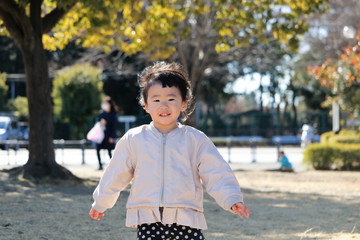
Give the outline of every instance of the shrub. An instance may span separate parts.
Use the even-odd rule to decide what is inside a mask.
[[[337,148],[338,155],[337,158],[340,161],[336,161],[336,168],[342,170],[356,170],[360,169],[360,149],[359,144],[350,144],[348,145],[338,145]]]
[[[331,131],[327,132],[326,132],[322,134],[321,133],[320,142],[321,143],[328,143],[329,138],[331,138],[335,133]]]
[[[61,123],[69,123],[75,128],[71,128],[71,139],[79,139],[84,138],[89,127],[89,124],[98,113],[101,101],[102,83],[100,79],[100,71],[99,69],[88,64],[83,64],[70,67],[60,71],[59,72],[58,76],[55,77],[53,86],[54,112],[55,120]]]
[[[6,84],[6,73],[0,73],[0,111],[4,111],[8,110],[7,107],[7,98],[6,98],[8,87]]]
[[[319,170],[330,170],[335,160],[334,148],[331,145],[318,143],[315,143],[310,145],[305,149],[304,154],[304,163],[311,165],[314,169]]]
[[[10,100],[9,103],[10,108],[14,113],[15,116],[21,121],[27,122],[29,117],[28,105],[28,101],[26,97],[17,96],[14,100]]]
[[[311,165],[314,169],[319,170],[328,170],[332,169],[347,170],[353,170],[360,169],[360,144],[340,144],[336,143],[330,144],[314,143],[307,147],[304,152],[304,163]]]
[[[321,136],[321,138],[320,142],[323,143],[332,143],[336,142],[343,143],[360,143],[360,135],[358,131],[345,129],[343,130],[342,130],[337,134],[331,131],[323,133]]]
[[[347,135],[349,136],[343,135],[335,135],[331,137],[330,137],[328,141],[328,143],[349,144],[360,144],[360,136],[352,135]]]

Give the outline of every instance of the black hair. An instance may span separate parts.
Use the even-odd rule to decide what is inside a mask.
[[[115,102],[110,96],[106,96],[104,100],[109,103],[111,108],[110,107],[110,111],[112,111],[117,112],[118,108]]]
[[[161,83],[163,88],[168,87],[175,87],[179,89],[183,101],[188,101],[188,106],[186,111],[182,113],[182,120],[186,120],[192,111],[188,108],[191,106],[192,95],[191,90],[191,86],[190,82],[188,78],[188,74],[186,73],[181,65],[177,63],[155,62],[153,65],[146,68],[138,75],[138,82],[140,87],[139,104],[144,107],[145,102],[147,104],[148,91],[150,87],[157,83]]]

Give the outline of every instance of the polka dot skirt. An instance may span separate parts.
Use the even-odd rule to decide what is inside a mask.
[[[200,229],[196,229],[186,226],[174,224],[167,224],[165,225],[159,222],[155,223],[149,224],[143,224],[138,226],[137,235],[137,240],[203,240],[205,239]]]

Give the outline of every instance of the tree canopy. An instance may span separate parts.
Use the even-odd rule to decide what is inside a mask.
[[[331,93],[327,87],[320,85],[320,82],[307,71],[307,66],[320,66],[328,59],[338,59],[341,54],[343,54],[343,49],[348,46],[356,43],[355,35],[360,17],[360,2],[357,0],[350,0],[346,1],[340,0],[329,0],[328,8],[329,10],[322,14],[314,14],[306,18],[310,30],[304,35],[301,51],[295,58],[291,64],[293,72],[293,84],[295,88],[299,89],[304,98],[307,107],[311,109],[321,109],[326,108],[330,105],[321,103],[325,101],[325,97]]]
[[[354,117],[358,117],[360,113],[360,67],[360,30],[358,35],[356,37],[357,42],[355,45],[351,45],[345,48],[339,58],[335,59],[327,59],[322,65],[314,67],[309,67],[308,70],[311,75],[320,82],[321,85],[327,87],[332,92],[328,96],[326,104],[331,104],[334,98],[339,100],[342,104],[342,108],[353,115]]]

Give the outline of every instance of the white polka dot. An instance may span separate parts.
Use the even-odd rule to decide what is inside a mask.
[[[203,239],[201,235],[199,238],[199,239]]]
[[[188,239],[188,236],[186,234],[185,239]]]
[[[148,240],[151,240],[151,237],[149,237]]]
[[[163,230],[162,226],[160,229]]]
[[[183,226],[182,229],[185,230],[185,226]]]
[[[179,239],[179,236],[176,236],[176,239]]]
[[[150,234],[150,231],[145,232],[148,234]]]
[[[163,235],[160,237],[164,239],[166,237]]]
[[[174,228],[175,231],[177,231],[177,228]]]
[[[169,234],[169,231],[166,231],[165,234]]]
[[[153,225],[152,230],[155,230],[155,227]]]
[[[189,228],[188,233],[191,233],[191,230]]]
[[[171,227],[171,224],[168,224],[168,227]]]
[[[160,235],[160,232],[158,231],[155,233],[158,235]]]
[[[180,235],[183,235],[183,232],[179,232]]]
[[[195,236],[199,235],[195,232],[194,235]]]
[[[140,231],[139,233],[140,237],[142,233]]]
[[[145,239],[145,235],[143,235],[142,238]]]
[[[145,227],[142,227],[142,230],[145,230]]]

